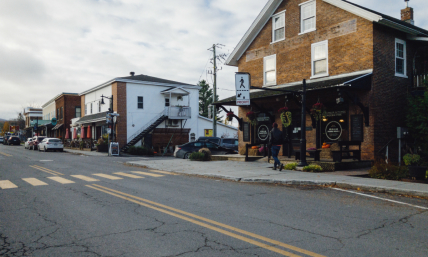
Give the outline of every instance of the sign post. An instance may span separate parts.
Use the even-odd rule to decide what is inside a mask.
[[[251,77],[249,73],[241,73],[239,72],[235,74],[235,78],[236,98],[236,105],[239,106],[246,106],[250,105],[250,93],[251,81]]]

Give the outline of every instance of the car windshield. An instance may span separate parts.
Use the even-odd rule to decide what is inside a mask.
[[[50,139],[49,142],[58,143],[62,142],[58,139]]]
[[[195,142],[194,145],[196,147],[202,147],[203,144],[200,142]]]

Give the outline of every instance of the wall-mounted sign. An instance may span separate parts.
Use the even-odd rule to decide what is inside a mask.
[[[327,111],[324,116],[327,117],[339,117],[345,115],[346,115],[347,112],[345,111]]]
[[[325,130],[327,138],[334,141],[339,139],[341,137],[342,133],[342,128],[339,122],[334,121],[330,121],[332,122],[328,123]]]
[[[248,73],[239,73],[239,72],[235,74],[235,78],[236,96],[236,105],[239,106],[245,106],[250,105],[250,91],[251,81],[250,74]]]
[[[247,122],[243,122],[243,141],[246,142],[250,142],[250,124]]]
[[[213,130],[211,129],[204,129],[204,136],[207,137],[212,137],[213,135]]]
[[[267,125],[260,125],[257,130],[257,132],[258,138],[262,141],[267,141],[269,137],[269,129]]]

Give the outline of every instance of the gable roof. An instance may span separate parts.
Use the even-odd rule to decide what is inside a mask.
[[[116,79],[120,79],[133,80],[140,81],[151,82],[169,84],[174,84],[192,86],[196,86],[194,85],[188,84],[180,82],[169,80],[159,78],[141,74],[141,75],[130,76],[126,77],[120,77]]]
[[[413,36],[428,36],[428,31],[411,24],[392,17],[355,4],[349,1],[343,0],[321,0],[323,1],[337,7],[361,17],[373,22],[374,22],[393,28],[409,34]],[[242,56],[246,50],[270,19],[283,0],[269,0],[265,6],[230,55],[226,61],[226,65],[234,66],[238,66],[238,61]]]
[[[176,95],[189,95],[190,93],[190,92],[180,87],[176,87],[178,88],[171,88],[161,91],[161,94],[171,94],[169,93]]]

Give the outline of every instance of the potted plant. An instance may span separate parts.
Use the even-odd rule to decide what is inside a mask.
[[[233,118],[234,114],[233,112],[228,112],[227,115],[227,121],[231,122]]]
[[[323,116],[325,116],[325,109],[323,104],[318,102],[313,105],[310,111],[312,116],[318,121]]]
[[[288,107],[283,107],[278,110],[279,114],[280,112],[280,117],[283,125],[286,127],[290,126],[292,121],[292,116],[291,112],[288,111]]]
[[[252,125],[254,126],[257,125],[257,121],[256,114],[252,111],[248,111],[250,112],[247,112],[246,116],[251,124]]]
[[[406,166],[408,166],[409,174],[410,177],[419,180],[424,180],[425,178],[428,167],[424,166],[420,166],[421,162],[421,158],[420,155],[416,154],[411,154],[409,153],[403,156],[403,160]]]

